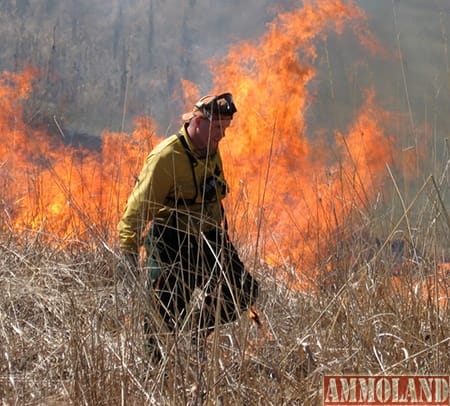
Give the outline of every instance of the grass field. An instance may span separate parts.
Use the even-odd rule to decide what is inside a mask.
[[[412,216],[406,207],[397,226],[383,230],[387,240],[376,240],[369,230],[374,229],[373,224],[389,224],[389,214],[375,216],[370,223],[354,223],[348,240],[341,238],[322,261],[327,265],[316,273],[307,290],[292,289],[296,276],[291,267],[260,265],[254,272],[263,288],[255,309],[260,316],[260,326],[245,315],[238,323],[222,327],[207,340],[204,359],[183,332],[168,336],[162,331],[158,334],[164,355],[163,364],[155,366],[148,359],[142,326],[144,315],[152,312],[142,273],[131,291],[126,291],[114,274],[121,262],[106,246],[89,249],[78,243],[67,244],[59,249],[51,246],[39,232],[1,233],[0,246],[0,348],[0,397],[4,405],[59,404],[109,405],[114,404],[246,404],[251,405],[320,404],[323,375],[328,374],[449,374],[448,267],[445,256],[448,245],[448,217],[431,180],[423,188],[420,210],[422,218]],[[398,236],[407,223],[410,232],[403,232],[400,246]],[[440,177],[448,184],[448,172]]]

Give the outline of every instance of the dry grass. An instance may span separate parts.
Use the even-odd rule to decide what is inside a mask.
[[[51,248],[35,234],[2,234],[0,242],[0,362],[0,396],[3,404],[43,404],[50,405],[65,404],[107,405],[116,404],[183,404],[246,405],[320,404],[323,374],[361,373],[366,374],[450,374],[449,344],[450,327],[447,315],[447,300],[438,300],[439,295],[447,297],[448,282],[446,272],[438,274],[438,264],[445,259],[441,246],[448,246],[448,231],[438,194],[430,185],[420,220],[413,223],[407,210],[402,222],[384,232],[392,240],[398,236],[400,225],[408,225],[410,230],[401,237],[407,244],[400,260],[391,243],[376,242],[367,230],[385,223],[388,216],[352,228],[349,239],[330,246],[328,253],[324,254],[324,270],[315,279],[310,292],[290,290],[287,283],[292,279],[292,269],[263,267],[257,271],[263,289],[257,306],[262,326],[258,326],[245,316],[237,323],[223,327],[208,339],[204,361],[182,332],[173,336],[159,334],[165,356],[162,365],[155,367],[148,359],[142,325],[143,316],[150,311],[142,279],[127,293],[116,280],[115,271],[121,265],[114,254],[105,248],[89,250],[78,245],[67,245],[61,250]]]

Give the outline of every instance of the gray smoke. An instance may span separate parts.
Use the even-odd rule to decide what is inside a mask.
[[[206,63],[210,58],[225,55],[228,45],[263,35],[267,24],[277,15],[277,7],[294,7],[291,1],[251,0],[243,1],[191,0],[184,1],[174,0],[3,0],[0,4],[0,70],[20,71],[27,64],[39,68],[42,73],[28,107],[30,119],[37,124],[50,123],[55,115],[63,127],[97,135],[104,129],[116,131],[133,129],[133,119],[141,114],[153,117],[160,126],[160,134],[177,129],[184,101],[180,99],[180,81],[187,79],[199,85],[202,92],[207,92],[211,84],[211,74]],[[313,111],[311,129],[344,127],[362,100],[362,89],[373,85],[381,102],[389,109],[408,115],[408,128],[402,128],[413,137],[427,123],[440,138],[446,137],[449,123],[449,68],[448,45],[450,5],[447,0],[357,0],[358,4],[366,11],[370,28],[385,48],[403,58],[391,59],[375,57],[357,47],[349,36],[329,37],[326,43],[319,45],[318,102]]]

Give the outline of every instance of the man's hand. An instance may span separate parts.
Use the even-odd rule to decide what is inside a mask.
[[[123,256],[125,262],[131,270],[135,270],[138,266],[138,253],[124,252],[122,256]]]
[[[139,262],[139,258],[137,253],[127,252],[122,252],[121,256],[120,261],[117,265],[116,271],[119,284],[121,284],[127,294],[133,289],[136,280],[137,274],[137,270]]]

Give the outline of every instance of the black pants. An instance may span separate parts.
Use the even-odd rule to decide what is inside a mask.
[[[217,325],[227,323],[236,320],[241,312],[247,310],[255,300],[258,294],[258,284],[246,270],[226,232],[221,229],[198,235],[189,234],[158,224],[153,224],[149,233],[147,244],[148,263],[153,269],[158,268],[159,274],[152,282],[153,290],[156,295],[160,313],[168,327],[172,330],[179,328],[188,313],[188,306],[195,288],[199,288],[203,294],[199,308],[197,321],[194,327],[211,330]]]

